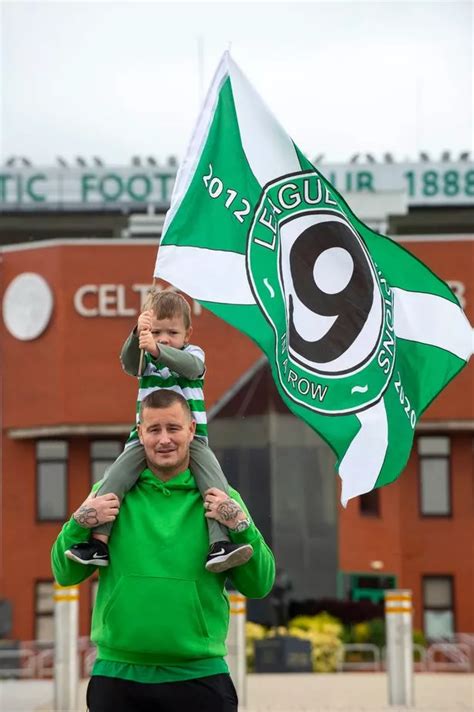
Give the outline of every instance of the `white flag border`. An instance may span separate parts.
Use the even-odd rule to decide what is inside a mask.
[[[342,481],[341,504],[345,508],[349,500],[366,493],[373,489],[382,470],[389,444],[388,431],[388,422],[384,399],[382,398],[374,406],[355,414],[362,426],[349,445],[339,465],[338,471]]]
[[[229,52],[225,51],[220,61],[196,123],[184,158],[179,167],[171,197],[170,206],[165,218],[161,239],[165,236],[169,225],[176,213],[190,185],[195,174],[199,158],[208,136],[221,89],[229,74]]]

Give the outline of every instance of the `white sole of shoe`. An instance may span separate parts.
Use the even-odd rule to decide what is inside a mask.
[[[76,556],[70,551],[66,551],[65,556],[71,560],[75,561],[82,565],[89,565],[105,567],[109,565],[109,560],[97,559],[88,561],[84,561],[84,560]]]
[[[224,556],[217,556],[209,561],[206,562],[205,569],[213,573],[220,573],[244,564],[253,556],[253,549],[251,545],[245,545],[234,551],[230,555]]]

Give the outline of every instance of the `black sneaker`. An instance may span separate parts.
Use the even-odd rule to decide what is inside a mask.
[[[225,541],[221,541],[213,544],[210,549],[206,561],[205,568],[214,573],[219,573],[243,564],[247,562],[253,555],[253,547],[249,544],[235,544]]]
[[[90,541],[79,544],[73,546],[65,552],[65,556],[72,560],[84,565],[108,566],[109,562],[108,545],[99,540],[91,538]]]

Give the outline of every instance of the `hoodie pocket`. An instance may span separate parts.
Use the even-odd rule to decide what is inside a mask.
[[[104,610],[102,635],[99,642],[111,648],[138,653],[155,654],[158,658],[162,655],[171,658],[197,658],[206,656],[208,640],[208,633],[204,616],[195,581],[191,580],[129,575],[121,578],[113,592]]]

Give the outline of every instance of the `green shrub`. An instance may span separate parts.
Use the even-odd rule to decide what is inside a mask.
[[[313,670],[317,672],[331,672],[336,671],[342,645],[346,643],[369,643],[381,648],[386,645],[385,634],[385,620],[381,618],[376,618],[370,621],[343,626],[340,620],[325,612],[321,612],[314,616],[302,615],[296,617],[289,621],[287,628],[283,627],[268,629],[261,625],[250,622],[246,622],[246,645],[247,667],[250,672],[254,669],[254,641],[266,638],[288,635],[311,641]],[[422,646],[426,646],[426,640],[421,630],[413,630],[413,642]],[[351,659],[365,660],[366,656],[362,653],[353,653]],[[415,661],[420,657],[417,652]]]
[[[255,654],[254,641],[264,639],[268,634],[267,629],[262,625],[247,621],[246,624],[246,656],[247,670],[250,672],[254,670],[255,658]]]

